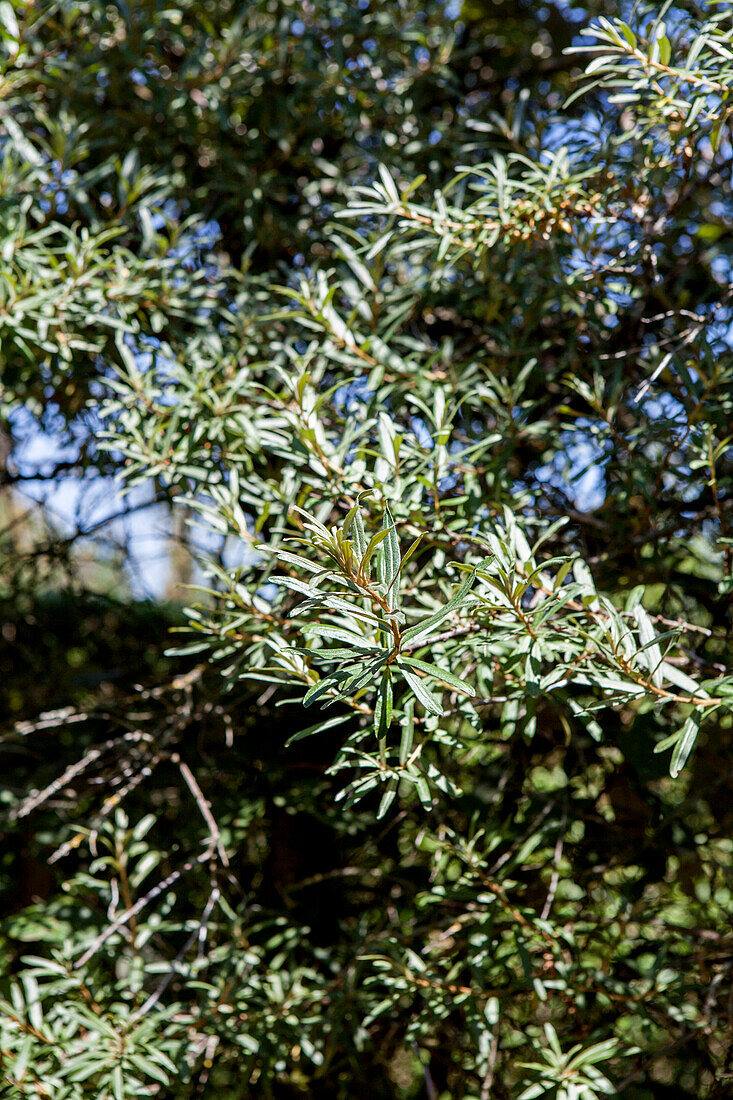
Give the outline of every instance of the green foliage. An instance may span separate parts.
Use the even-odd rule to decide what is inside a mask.
[[[121,683],[62,684],[64,700],[14,703],[8,833],[36,874],[44,852],[54,871],[3,923],[4,999],[0,1012],[0,1052],[8,1097],[436,1097],[589,1100],[608,1095],[725,1097],[731,1081],[730,841],[731,593],[733,586],[733,356],[731,352],[731,13],[711,4],[595,11],[531,5],[465,5],[457,18],[439,4],[104,4],[0,5],[5,130],[0,181],[3,407],[8,491],[21,476],[13,450],[21,414],[82,441],[83,467],[117,473],[127,494],[149,487],[187,517],[202,573],[164,675],[150,654],[138,676],[120,644]]]

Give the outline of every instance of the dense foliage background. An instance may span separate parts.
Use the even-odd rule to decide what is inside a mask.
[[[732,24],[726,3],[589,3],[236,0],[125,3],[0,1],[0,705],[3,727],[0,1095],[18,1097],[320,1097],[725,1099],[733,1082],[733,856],[731,783],[733,536]]]

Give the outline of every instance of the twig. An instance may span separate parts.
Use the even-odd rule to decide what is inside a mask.
[[[82,758],[67,768],[62,775],[53,780],[44,790],[32,792],[14,812],[13,817],[18,819],[26,816],[45,802],[93,764],[98,759],[107,752],[125,742],[134,741],[152,741],[151,736],[140,731],[134,731],[116,738],[110,739],[99,747],[90,749]]]
[[[549,917],[555,897],[559,881],[560,874],[559,866],[562,856],[565,834],[567,823],[567,802],[563,810],[561,822],[560,831],[555,848],[553,860],[554,865],[547,897],[540,916],[540,920],[545,920]]]
[[[13,731],[22,736],[56,726],[62,722],[66,725],[89,720],[92,716],[86,712],[74,712],[72,707],[65,708],[41,713],[36,720],[17,722]],[[95,713],[94,717],[99,717]]]
[[[158,1001],[167,988],[176,973],[176,968],[196,940],[199,940],[200,949],[206,938],[207,927],[212,912],[220,896],[220,892],[217,884],[212,884],[212,889],[199,921],[171,964],[170,968],[155,990],[137,1010],[131,1015],[131,1022],[145,1015]]]
[[[438,1100],[438,1092],[431,1075],[428,1064],[423,1062],[417,1043],[413,1040],[410,1044],[414,1053],[421,1065],[424,1077],[426,1093],[429,1100]]]
[[[162,760],[162,754],[156,752],[139,771],[133,775],[124,787],[106,798],[100,811],[93,819],[91,828],[90,839],[97,834],[100,826],[109,815],[142,781],[150,776],[154,767]],[[56,862],[65,857],[72,851],[77,848],[84,838],[85,833],[77,833],[69,840],[60,845],[51,855],[48,860],[49,864]]]
[[[213,816],[209,805],[196,779],[188,766],[180,757],[178,753],[171,753],[170,760],[178,766],[182,776],[190,790],[205,821],[209,828],[210,834],[209,839],[211,844],[215,846],[224,867],[229,867],[229,859],[221,841],[221,836],[219,828]]]
[[[172,872],[158,883],[132,906],[123,913],[111,924],[106,927],[77,961],[74,965],[74,969],[79,969],[87,963],[107,940],[113,934],[135,917],[153,900],[176,882],[185,874],[200,864],[209,861],[212,857],[215,845],[212,844],[199,856],[194,860],[187,861],[179,868]]]

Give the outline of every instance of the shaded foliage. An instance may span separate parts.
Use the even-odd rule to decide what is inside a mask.
[[[9,842],[4,888],[26,879],[3,925],[4,990],[0,1049],[9,1096],[192,1096],[557,1097],[726,1097],[731,1085],[730,597],[733,592],[730,111],[733,31],[723,5],[667,4],[664,9],[517,4],[252,4],[88,4],[3,5],[2,265],[3,477],[9,597],[7,731]],[[23,445],[40,427],[53,428],[72,453],[43,478],[119,475],[126,490],[167,502],[189,523],[204,579],[182,621],[173,610],[57,594],[52,561],[73,572],[72,537],[20,545],[13,504],[34,471]]]

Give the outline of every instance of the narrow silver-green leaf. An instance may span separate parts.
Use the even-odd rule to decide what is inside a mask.
[[[641,655],[650,672],[653,683],[660,688],[663,682],[663,675],[661,670],[662,658],[661,650],[656,641],[656,634],[652,623],[647,613],[640,603],[632,610],[638,626],[640,638],[644,647]]]
[[[384,736],[392,721],[393,707],[393,693],[391,677],[389,669],[384,669],[381,680],[375,708],[374,721],[375,730],[378,736]]]
[[[345,629],[327,624],[319,623],[317,624],[306,624],[301,628],[302,634],[320,636],[350,644],[357,648],[368,649],[377,649],[373,642],[363,636],[354,633]]]
[[[330,718],[310,726],[291,736],[286,742],[286,747],[306,738],[326,730],[337,725],[342,724],[350,718],[351,714],[346,714]]]
[[[402,732],[400,744],[399,755],[400,764],[404,766],[410,754],[414,738],[414,710],[415,702],[414,697],[411,696],[406,702],[404,708],[404,715],[402,723]]]
[[[394,778],[389,781],[388,787],[382,797],[377,813],[378,820],[384,817],[395,798],[397,791],[397,782]]]
[[[443,709],[440,703],[431,693],[420,678],[405,667],[401,666],[402,673],[406,681],[416,697],[426,711],[440,717],[443,713]]]
[[[410,656],[401,656],[398,661],[401,667],[408,665],[433,677],[437,680],[471,696],[475,695],[475,689],[470,685],[453,674],[443,669],[438,666]]]
[[[700,721],[700,713],[696,711],[688,717],[681,731],[670,762],[670,774],[674,779],[679,775],[687,760],[698,736]]]
[[[395,523],[388,506],[385,506],[385,510],[383,522],[386,535],[380,556],[381,572],[380,579],[385,586],[390,609],[395,610],[399,604],[397,582],[401,560],[400,555],[399,540],[397,535]]]
[[[374,534],[369,541],[368,545],[360,561],[360,571],[368,576],[368,567],[372,557],[377,548],[387,537],[388,533],[388,529],[381,529]]]
[[[458,609],[464,601],[470,590],[476,575],[476,569],[473,568],[463,583],[456,590],[453,595],[442,608],[419,623],[406,630],[403,634],[403,645],[414,642],[419,638],[423,638],[448,617],[453,611]]]
[[[697,697],[704,697],[708,694],[706,690],[688,675],[676,666],[664,661],[659,669],[664,679],[688,694]]]

